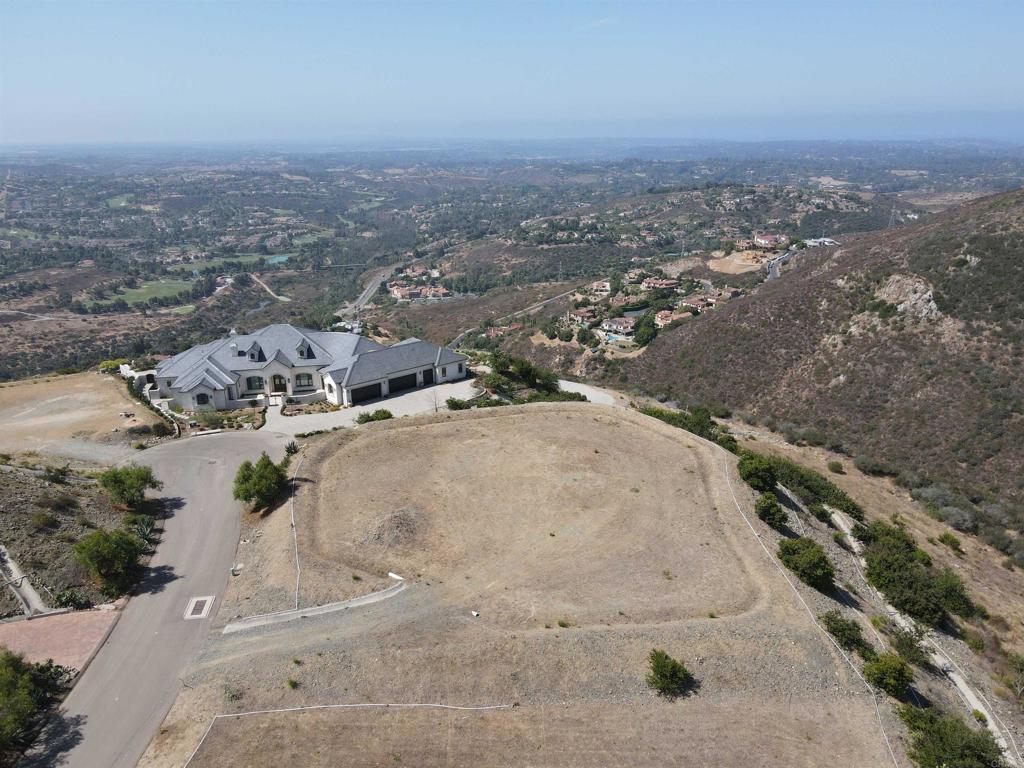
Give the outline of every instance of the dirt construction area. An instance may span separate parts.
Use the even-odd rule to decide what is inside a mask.
[[[63,376],[55,376],[0,384],[0,421],[5,427],[0,433],[0,453],[35,452],[103,463],[119,458],[125,454],[132,438],[127,429],[156,423],[160,419],[127,393],[124,381],[116,377],[89,372]],[[122,413],[133,414],[126,418]]]
[[[752,495],[735,473],[735,458],[685,432],[624,409],[588,404],[546,404],[408,418],[329,435],[303,449],[295,507],[303,605],[323,604],[386,586],[388,571],[405,576],[407,589],[374,605],[210,638],[184,681],[185,688],[141,765],[181,766],[198,746],[189,768],[216,766],[736,766],[892,765],[871,693],[821,632],[738,511],[747,512],[758,535],[768,532],[752,514]],[[240,550],[247,563],[225,610],[244,613],[245,595],[266,609],[290,607],[295,579],[288,505],[273,512]],[[700,683],[690,696],[672,701],[656,696],[645,684],[648,653],[657,647],[684,661]],[[798,586],[814,613],[827,611],[829,599]],[[883,701],[880,720],[895,743],[900,727]],[[263,712],[320,705],[329,707],[302,711]],[[274,599],[261,597],[264,581]]]

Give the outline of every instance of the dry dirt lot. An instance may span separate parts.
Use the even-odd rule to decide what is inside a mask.
[[[708,260],[707,266],[714,271],[726,274],[739,274],[761,270],[764,260],[764,253],[757,251],[740,251],[721,258]]]
[[[306,766],[349,765],[516,765],[891,766],[870,695],[809,616],[738,513],[729,484],[749,515],[753,498],[735,474],[734,458],[684,432],[633,412],[590,404],[548,404],[420,417],[373,424],[348,434],[330,434],[304,452],[301,489],[295,506],[305,602],[340,600],[395,571],[407,577],[409,589],[372,606],[245,632],[212,636],[183,682],[186,686],[141,765],[182,765],[216,714],[326,704],[516,705],[488,712],[406,708],[348,708],[218,719],[190,766]],[[694,696],[676,701],[661,700],[644,685],[647,653],[658,646],[687,662],[701,683]],[[247,553],[250,590],[260,591],[263,575],[284,596],[289,573],[283,553],[261,563],[254,548]],[[270,514],[261,538],[290,531],[287,506]],[[890,734],[900,731],[884,702],[881,715]],[[825,610],[826,597],[805,592],[815,611]]]
[[[64,376],[54,376],[7,383],[0,387],[0,421],[5,427],[0,433],[0,453],[35,452],[89,461],[106,462],[123,456],[132,439],[126,432],[129,427],[154,424],[159,418],[129,396],[121,378],[89,372]],[[132,418],[121,417],[121,412],[134,413]]]

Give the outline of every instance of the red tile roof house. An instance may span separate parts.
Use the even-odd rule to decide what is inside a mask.
[[[789,241],[788,236],[779,234],[767,234],[759,233],[754,235],[753,241],[755,245],[762,247],[778,247],[786,245]]]
[[[595,309],[591,307],[586,307],[577,309],[571,310],[565,316],[567,322],[578,325],[588,325],[599,318]]]
[[[693,313],[686,311],[681,311],[673,312],[669,310],[662,310],[655,315],[655,326],[660,329],[665,327],[675,321],[691,317]]]
[[[644,290],[665,289],[676,289],[679,285],[678,280],[649,277],[643,280],[640,287]]]

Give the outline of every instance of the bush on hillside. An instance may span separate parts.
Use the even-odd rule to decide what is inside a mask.
[[[372,412],[363,412],[358,415],[356,419],[356,424],[364,424],[372,422],[393,419],[393,414],[388,410],[383,408],[375,410]]]
[[[913,673],[911,668],[903,658],[896,654],[884,653],[865,663],[863,673],[868,682],[883,690],[894,698],[901,699],[905,697],[913,680]]]
[[[777,482],[776,472],[767,458],[759,454],[751,452],[743,452],[737,466],[738,471],[742,479],[750,485],[754,490],[762,492],[772,492]]]
[[[656,407],[647,407],[639,409],[641,413],[658,419],[670,425],[690,432],[703,438],[717,443],[734,454],[739,450],[735,439],[720,425],[713,421],[711,411],[705,408],[694,408],[688,411],[674,410]]]
[[[801,537],[796,539],[787,539],[780,542],[778,548],[778,556],[781,562],[791,570],[805,583],[821,591],[830,591],[834,586],[834,579],[835,571],[823,548],[810,538]]]
[[[827,631],[834,637],[841,647],[848,651],[856,651],[864,660],[870,660],[875,658],[877,654],[872,646],[864,637],[860,626],[854,619],[845,619],[838,610],[830,610],[818,618]]]
[[[1001,749],[990,732],[985,729],[973,729],[957,717],[944,714],[932,708],[921,709],[906,704],[898,710],[901,718],[907,726],[912,741],[907,755],[921,768],[1009,768]]]
[[[773,528],[779,529],[786,525],[788,521],[788,516],[786,512],[782,507],[773,493],[767,492],[763,492],[758,498],[755,503],[755,512],[759,518]]]
[[[901,527],[880,521],[875,521],[866,526],[858,525],[853,532],[865,545],[864,555],[867,566],[866,575],[869,582],[883,593],[893,606],[915,619],[930,626],[938,626],[952,613],[967,619],[976,614],[977,608],[971,600],[961,579],[949,569],[939,571],[932,567],[930,557],[918,548],[912,536]]]
[[[683,663],[669,656],[664,650],[654,649],[650,653],[649,658],[650,670],[647,677],[647,685],[665,697],[675,697],[687,694],[694,687],[695,679]]]

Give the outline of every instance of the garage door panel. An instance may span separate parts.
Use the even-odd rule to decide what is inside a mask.
[[[381,397],[382,395],[382,385],[379,383],[356,388],[351,391],[351,402],[354,404]]]
[[[414,388],[417,386],[417,377],[415,373],[410,374],[389,379],[388,383],[389,393],[393,393]]]

